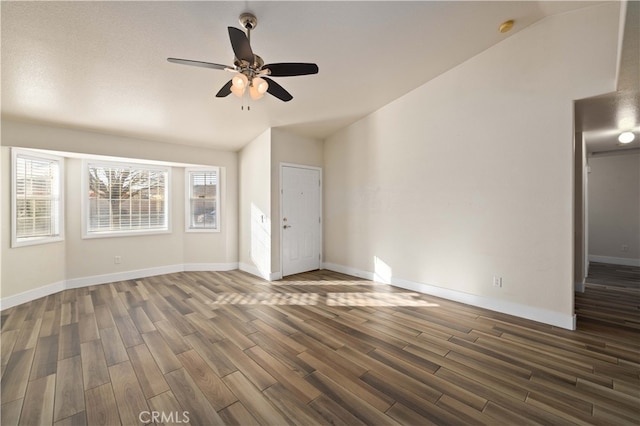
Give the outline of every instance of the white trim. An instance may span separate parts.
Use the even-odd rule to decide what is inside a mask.
[[[41,298],[61,291],[65,289],[65,281],[60,281],[54,283],[23,292],[18,294],[6,297],[0,298],[0,311],[9,308]]]
[[[320,167],[296,164],[284,162],[280,162],[279,169],[279,208],[277,220],[280,222],[278,227],[280,235],[280,267],[279,278],[275,279],[282,279],[284,275],[283,272],[283,260],[284,256],[283,231],[282,215],[283,207],[283,168],[285,167],[298,168],[318,171],[319,175],[319,216],[320,220],[319,245],[319,268],[322,269],[323,261],[323,231],[324,227],[323,208],[323,169]]]
[[[41,298],[64,290],[128,280],[139,279],[159,275],[181,272],[193,272],[200,271],[204,272],[217,271],[228,271],[238,269],[238,263],[205,263],[183,264],[172,265],[129,271],[71,279],[46,285],[14,295],[0,298],[0,311],[9,308]]]
[[[238,266],[238,269],[242,271],[258,277],[268,281],[272,281],[280,278],[276,278],[276,276],[281,273],[268,273],[263,274],[255,265],[241,262]]]
[[[633,266],[640,267],[640,259],[625,258],[613,257],[594,255],[589,255],[588,261],[594,262],[611,264],[629,266]]]
[[[375,274],[372,272],[365,271],[354,268],[332,263],[322,263],[322,269],[326,269],[332,271],[348,275],[364,279],[374,281]]]
[[[241,262],[240,262],[238,266],[239,270],[250,274],[256,276],[266,279],[259,270],[256,266]]]
[[[193,263],[184,265],[184,272],[206,272],[229,271],[239,269],[238,261],[234,263]]]
[[[89,286],[143,278],[159,275],[185,271],[183,265],[172,265],[166,266],[120,272],[108,274],[77,278],[67,280],[65,288],[68,289],[79,288]]]
[[[11,169],[10,173],[11,199],[11,248],[15,248],[64,241],[65,237],[65,162],[63,157],[53,155],[28,149],[18,148],[11,148]],[[16,163],[19,157],[28,158],[38,160],[47,160],[57,163],[58,169],[58,182],[59,204],[57,214],[58,216],[57,221],[58,235],[23,238],[18,238],[17,233],[17,201],[16,175],[17,169]]]
[[[167,234],[172,234],[172,167],[151,165],[134,162],[115,162],[86,159],[82,161],[81,196],[81,215],[82,239],[107,238],[154,235]],[[89,168],[93,165],[100,167],[105,166],[111,166],[125,168],[131,168],[154,171],[161,171],[166,173],[165,190],[165,228],[151,229],[117,230],[118,231],[106,230],[89,231],[89,216],[90,212],[89,199]]]
[[[390,284],[394,286],[458,302],[539,322],[571,330],[575,330],[576,326],[576,315],[568,315],[548,310],[472,294],[427,284],[391,277]],[[323,263],[324,270],[325,269],[375,281],[375,274],[372,272],[360,270],[346,266],[329,263]]]

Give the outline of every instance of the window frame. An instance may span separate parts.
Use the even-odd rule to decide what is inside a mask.
[[[172,232],[171,191],[172,168],[168,166],[154,165],[138,163],[134,161],[112,161],[96,159],[84,159],[82,166],[82,177],[81,181],[82,201],[82,238],[86,239],[139,236],[169,234]],[[101,167],[113,167],[130,168],[138,170],[146,170],[161,171],[166,173],[165,188],[165,215],[166,229],[146,229],[124,230],[109,230],[89,231],[90,215],[90,202],[89,191],[90,187],[89,178],[89,168],[91,165]]]
[[[62,157],[40,152],[35,150],[12,148],[11,153],[12,158],[11,163],[11,247],[14,248],[58,242],[64,241],[65,237],[65,203],[64,190],[65,186],[64,165],[64,158]],[[55,235],[28,237],[18,237],[17,222],[17,162],[19,157],[42,161],[48,161],[56,163],[58,168],[58,181],[56,186],[58,191],[58,208],[56,222],[57,234]]]
[[[212,166],[208,167],[189,167],[185,168],[185,232],[194,233],[216,233],[221,231],[221,180],[220,167],[216,166]],[[191,227],[191,189],[191,173],[197,173],[200,172],[215,172],[217,181],[216,186],[216,194],[215,203],[216,219],[215,228],[195,228]]]

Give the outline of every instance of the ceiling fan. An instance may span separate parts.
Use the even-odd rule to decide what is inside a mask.
[[[233,66],[176,58],[166,58],[170,62],[180,64],[235,72],[237,74],[219,90],[215,97],[225,97],[233,93],[241,98],[248,89],[251,99],[260,99],[266,92],[285,102],[289,101],[294,98],[289,92],[269,77],[281,77],[307,75],[318,73],[318,66],[313,63],[277,63],[265,64],[261,57],[253,53],[250,43],[251,31],[257,27],[257,19],[252,13],[242,13],[240,17],[240,23],[246,29],[247,34],[235,27],[228,27],[228,32],[235,57]]]

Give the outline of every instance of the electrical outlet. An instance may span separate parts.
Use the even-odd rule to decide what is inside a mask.
[[[494,276],[493,279],[493,286],[501,288],[502,286],[502,277]]]
[[[115,256],[114,259],[114,264],[121,264],[121,256]]]

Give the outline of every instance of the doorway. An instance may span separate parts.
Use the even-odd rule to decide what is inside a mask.
[[[281,246],[282,272],[283,276],[291,275],[303,272],[320,269],[321,264],[322,230],[322,174],[320,168],[307,166],[288,164],[282,164],[280,177],[281,187]]]

